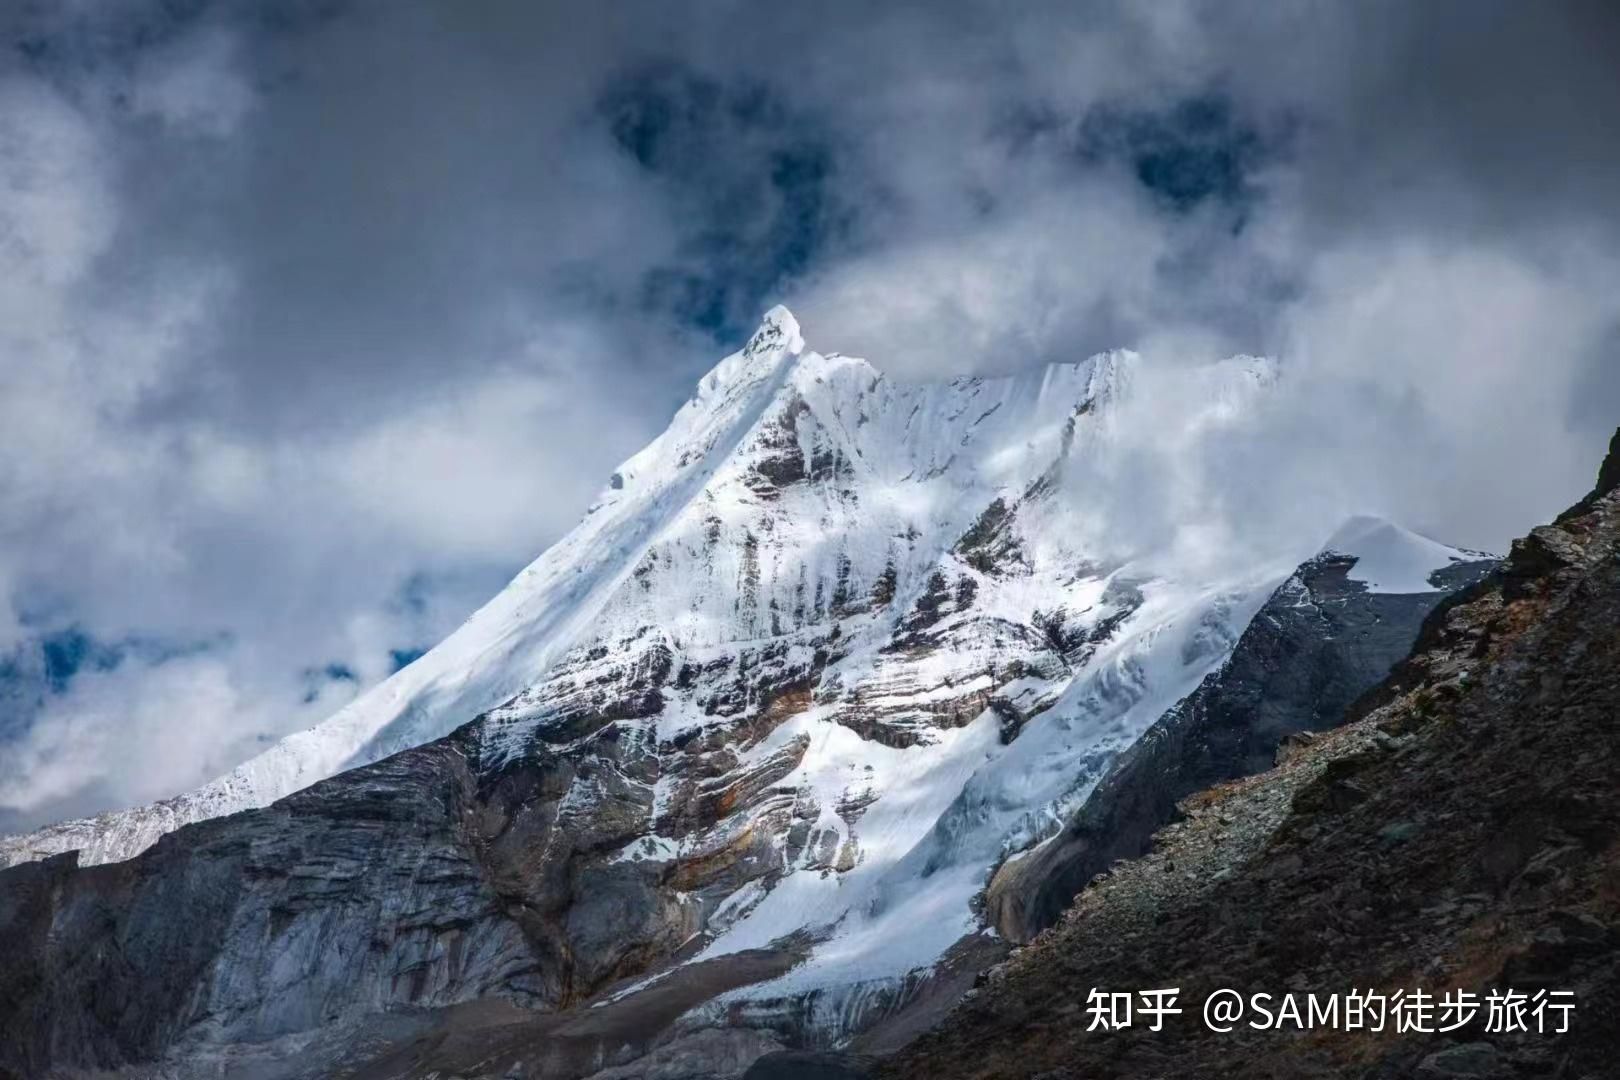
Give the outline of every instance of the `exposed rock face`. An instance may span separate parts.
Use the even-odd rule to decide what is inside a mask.
[[[848,1055],[798,1051],[780,1051],[761,1057],[744,1075],[743,1080],[867,1080],[870,1062]]]
[[[526,929],[481,856],[474,809],[479,803],[471,771],[453,746],[443,744],[397,756],[261,811],[206,823],[168,837],[136,861],[78,870],[72,853],[9,870],[0,893],[0,938],[6,942],[7,962],[0,971],[0,1063],[23,1076],[42,1075],[50,1064],[113,1065],[156,1056],[200,1025],[218,1042],[266,1038],[315,1028],[361,1008],[444,1005],[500,988],[530,1000],[554,1000],[565,992],[566,973],[539,962],[545,928],[537,916]]]
[[[1319,732],[1343,722],[1353,701],[1376,685],[1411,649],[1423,620],[1445,596],[1477,580],[1497,564],[1495,559],[1457,561],[1431,574],[1432,592],[1378,593],[1347,576],[1357,557],[1329,551],[1302,565],[1270,598],[1247,627],[1227,662],[1160,719],[1117,763],[1058,835],[998,871],[987,893],[988,920],[1010,941],[1025,942],[1054,923],[1085,884],[1118,861],[1145,853],[1155,832],[1176,817],[1178,801],[1215,784],[1264,771],[1274,764],[1281,745],[1291,735]]]
[[[701,902],[687,897],[728,892],[764,858],[751,840],[693,861],[601,860],[592,849],[640,826],[633,798],[621,819],[612,810],[571,822],[556,806],[581,772],[610,772],[634,758],[612,737],[584,757],[535,753],[492,770],[477,759],[471,729],[322,783],[267,808],[189,826],[129,862],[78,868],[73,853],[13,868],[0,877],[0,934],[8,957],[0,972],[0,1075],[39,1076],[53,1069],[113,1068],[133,1062],[164,1061],[184,1075],[204,1075],[223,1047],[257,1048],[265,1075],[297,1075],[315,1061],[297,1043],[317,1033],[363,1033],[372,1054],[402,1038],[464,1022],[450,1008],[497,999],[537,1010],[535,1021],[511,1020],[512,1061],[523,1060],[521,1036],[546,1017],[666,958],[699,931]],[[634,1040],[622,1033],[606,1049],[648,1049],[653,1036],[687,1007],[742,982],[778,974],[794,959],[788,945],[779,960],[731,957],[722,978],[701,981],[654,1025],[642,1004]],[[551,1063],[540,1075],[574,1077],[605,1063],[602,1048]],[[403,1012],[421,1019],[394,1031],[381,1014]]]
[[[1610,488],[1516,545],[1505,565],[1434,611],[1415,646],[1361,717],[1293,750],[1271,771],[1187,799],[1188,818],[1161,831],[1150,855],[1117,867],[1086,889],[1060,923],[1003,966],[944,1024],[880,1069],[892,1077],[1272,1077],[1611,1076],[1620,1057],[1620,607],[1620,491]],[[1452,1033],[1339,1031],[1208,1030],[1197,1013],[1210,991],[1230,987],[1241,994],[1342,993],[1352,988],[1429,992],[1571,990],[1576,1005],[1567,1034],[1487,1030],[1487,1009]],[[1167,1019],[1163,1029],[1086,1030],[1087,994],[1175,986],[1188,1014]]]
[[[1612,439],[1605,459],[1600,467],[1595,487],[1589,502],[1603,497],[1620,487],[1620,429],[1618,429]]]

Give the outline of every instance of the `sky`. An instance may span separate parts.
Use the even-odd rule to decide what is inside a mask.
[[[1496,551],[1585,492],[1620,410],[1620,8],[1601,2],[1252,3],[577,3],[139,0],[11,0],[0,22],[0,831],[151,800],[187,789],[330,712],[431,645],[576,521],[614,466],[659,432],[698,378],[780,301],[795,311],[813,348],[862,355],[898,379],[1004,372],[1130,347],[1153,375],[1135,439],[1144,483],[1119,518],[1151,546],[1169,493],[1240,547],[1328,536],[1344,514],[1378,512],[1449,543]],[[1177,431],[1179,373],[1239,353],[1276,358],[1279,402],[1254,427],[1189,450]]]

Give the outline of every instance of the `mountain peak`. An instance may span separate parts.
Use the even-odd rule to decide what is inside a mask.
[[[777,305],[769,310],[742,349],[725,357],[700,379],[695,393],[687,407],[701,407],[729,401],[741,388],[751,387],[777,370],[785,359],[796,358],[804,349],[805,343],[797,320],[785,306]]]
[[[1419,593],[1436,591],[1431,578],[1435,572],[1458,562],[1472,562],[1489,556],[1448,546],[1406,529],[1379,516],[1363,514],[1348,518],[1321,548],[1322,553],[1348,556],[1357,560],[1346,576],[1350,580],[1365,583],[1371,593]]]
[[[801,326],[793,314],[785,305],[778,304],[770,308],[762,318],[760,327],[750,340],[750,344],[763,335],[778,334],[789,340],[797,339],[802,348]]]

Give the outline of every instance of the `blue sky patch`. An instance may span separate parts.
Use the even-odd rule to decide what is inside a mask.
[[[1102,105],[1087,112],[1077,129],[1077,150],[1082,160],[1092,164],[1117,163],[1127,166],[1138,183],[1164,207],[1180,214],[1212,202],[1243,212],[1261,195],[1254,174],[1281,152],[1280,140],[1267,139],[1256,125],[1240,115],[1230,100],[1216,93],[1187,98],[1163,110],[1144,110]]]
[[[0,741],[16,738],[27,732],[49,698],[67,694],[82,675],[111,672],[130,662],[153,668],[173,659],[202,652],[228,640],[225,636],[211,642],[174,642],[138,635],[114,639],[100,637],[76,623],[38,632],[14,647],[9,653],[0,657]]]

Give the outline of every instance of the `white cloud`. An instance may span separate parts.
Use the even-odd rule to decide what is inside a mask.
[[[570,318],[513,326],[499,354],[438,391],[402,395],[398,410],[357,409],[354,422],[266,434],[168,404],[174,394],[229,378],[229,358],[215,352],[219,317],[241,299],[238,269],[227,256],[116,246],[137,211],[119,184],[120,117],[93,94],[74,103],[36,78],[0,82],[0,506],[0,654],[69,621],[108,641],[135,635],[182,643],[213,641],[206,653],[150,665],[135,658],[111,672],[82,672],[45,707],[21,742],[0,745],[0,810],[28,816],[83,812],[175,794],[231,766],[268,738],[313,723],[341,704],[350,682],[322,683],[317,700],[305,703],[304,669],[338,662],[368,685],[390,673],[394,650],[431,645],[578,516],[590,494],[645,434],[650,397],[634,387],[605,387],[580,360],[602,340]],[[186,138],[227,135],[246,109],[225,39],[210,36],[141,59],[132,108]],[[401,587],[425,572],[431,591],[404,603]]]
[[[795,290],[791,300],[815,347],[858,354],[899,377],[928,378],[990,370],[1005,371],[1052,361],[1078,361],[1101,347],[1129,343],[1106,339],[1105,321],[1117,328],[1136,325],[1159,309],[1155,270],[1170,246],[1166,229],[1137,198],[1108,183],[1076,183],[1073,190],[1041,192],[999,214],[968,222],[949,232],[896,239],[875,251],[833,266]]]
[[[1307,294],[1285,312],[1284,350],[1316,394],[1301,410],[1322,420],[1323,436],[1315,443],[1320,468],[1349,480],[1367,506],[1456,543],[1504,550],[1508,541],[1583,495],[1602,453],[1603,432],[1572,427],[1574,395],[1583,360],[1620,320],[1620,261],[1578,243],[1563,244],[1558,259],[1544,259],[1486,244],[1448,243],[1419,237],[1403,241],[1347,244],[1312,262]]]
[[[221,139],[235,132],[254,101],[254,95],[237,62],[237,43],[232,35],[218,28],[210,28],[181,37],[178,41],[140,56],[130,90],[131,106],[138,115],[154,118],[187,135]]]
[[[112,192],[105,180],[107,164],[92,128],[58,94],[33,79],[14,76],[0,79],[0,254],[5,266],[4,312],[8,326],[48,316],[55,306],[50,290],[76,281],[109,243],[113,226]]]
[[[0,757],[0,807],[29,815],[49,811],[53,816],[80,813],[106,806],[140,804],[173,795],[261,750],[264,739],[318,721],[352,695],[352,684],[328,681],[317,700],[289,705],[244,682],[228,661],[206,654],[175,658],[157,665],[127,664],[111,671],[84,672],[76,677],[65,694],[53,697],[26,736]]]

